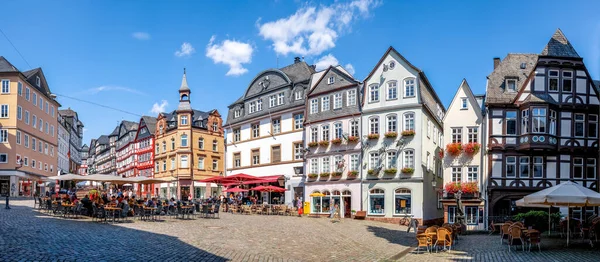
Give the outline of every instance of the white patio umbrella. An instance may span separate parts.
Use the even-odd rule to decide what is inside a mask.
[[[546,189],[528,195],[523,198],[523,203],[527,205],[542,205],[572,207],[595,206],[600,206],[600,193],[591,190],[571,181],[567,181]],[[567,230],[567,245],[569,245],[570,223],[570,219],[568,219]]]
[[[75,175],[77,174],[69,174],[71,173],[57,176],[46,177],[50,180],[69,181],[78,181],[85,180],[85,176]]]

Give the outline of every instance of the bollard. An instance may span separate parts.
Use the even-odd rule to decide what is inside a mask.
[[[6,205],[5,209],[10,209],[9,204],[9,194],[6,194]]]

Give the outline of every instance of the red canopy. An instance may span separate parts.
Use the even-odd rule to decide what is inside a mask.
[[[217,183],[217,184],[221,183],[228,182],[227,177],[217,176],[213,177],[211,177],[206,179],[200,180],[197,182],[210,183]]]
[[[261,178],[250,175],[242,173],[241,173],[225,177],[227,182],[231,183],[240,184],[244,182],[258,180]]]
[[[287,189],[274,186],[260,186],[256,187],[249,189],[251,190],[263,192],[277,192],[281,193],[287,191],[285,190]]]
[[[279,181],[277,180],[283,175],[275,175],[271,176],[265,176],[255,177],[257,178],[253,180],[249,180],[242,182],[232,182],[234,181],[226,182],[224,184],[225,186],[236,185],[244,184],[242,185],[250,184],[267,183],[271,183]]]
[[[238,188],[240,187],[232,187],[234,188],[230,188],[223,191],[223,192],[234,193],[245,192],[249,191],[249,190]]]

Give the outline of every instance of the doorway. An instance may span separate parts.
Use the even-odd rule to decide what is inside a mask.
[[[350,196],[344,196],[342,197],[343,201],[343,207],[344,211],[343,216],[345,218],[352,218],[351,213],[351,205],[352,207],[351,198]]]

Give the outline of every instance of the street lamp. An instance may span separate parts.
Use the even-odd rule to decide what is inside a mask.
[[[437,186],[437,180],[435,176],[434,174],[431,182],[433,188],[436,188]]]

